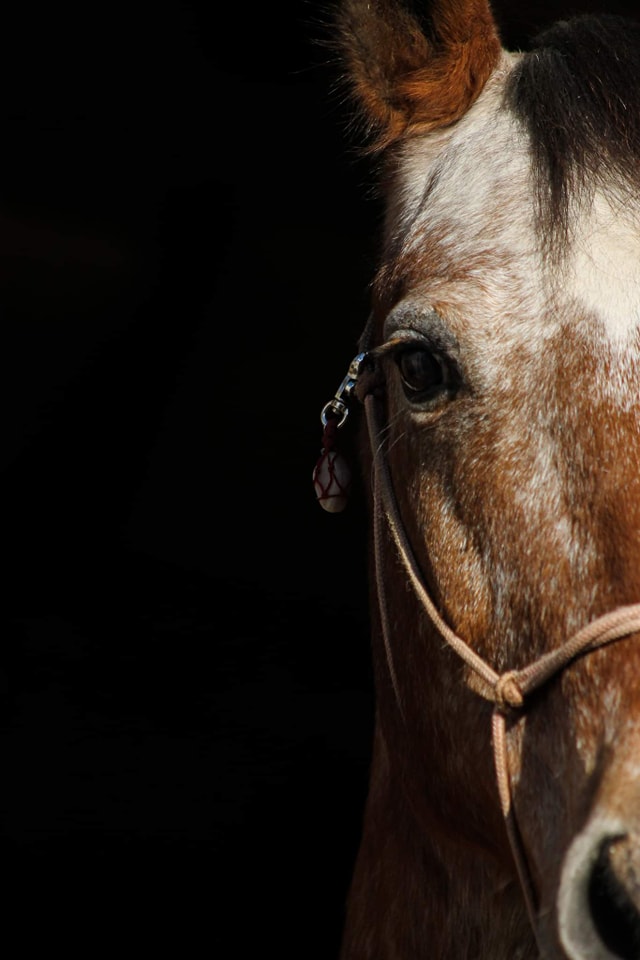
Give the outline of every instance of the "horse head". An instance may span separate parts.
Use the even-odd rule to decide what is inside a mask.
[[[505,50],[487,0],[434,0],[425,10],[393,0],[341,0],[336,29],[345,72],[362,122],[363,147],[376,171],[385,212],[370,316],[349,386],[367,405],[362,476],[373,478],[370,490],[373,652],[376,683],[376,717],[369,791],[348,905],[342,960],[397,958],[524,960],[538,956],[584,960],[640,957],[640,456],[640,29],[615,17],[581,17],[552,26],[527,53]]]

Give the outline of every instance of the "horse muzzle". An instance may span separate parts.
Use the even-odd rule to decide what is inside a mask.
[[[560,941],[569,960],[638,960],[640,956],[640,818],[629,809],[629,818],[609,815],[598,809],[570,846],[564,861],[558,897],[558,916]]]

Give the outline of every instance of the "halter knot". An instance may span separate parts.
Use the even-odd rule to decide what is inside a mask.
[[[505,713],[510,709],[518,709],[522,707],[524,703],[524,695],[518,683],[517,671],[508,671],[498,677],[494,687],[494,700],[497,708],[500,712]]]

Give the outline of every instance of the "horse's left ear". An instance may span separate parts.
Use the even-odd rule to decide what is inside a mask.
[[[488,0],[420,0],[425,4],[424,19],[420,19],[400,0],[342,0],[338,18],[339,42],[354,94],[364,111],[365,120],[374,133],[372,149],[382,149],[404,136],[425,132],[451,124],[462,116],[478,96],[499,59],[501,43]]]

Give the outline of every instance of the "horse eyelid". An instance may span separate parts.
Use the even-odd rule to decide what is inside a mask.
[[[403,351],[422,349],[431,353],[443,367],[449,367],[454,370],[458,370],[458,364],[456,359],[441,343],[433,343],[423,335],[411,332],[401,337],[393,337],[368,353],[368,360],[374,364],[385,357],[396,358]]]

